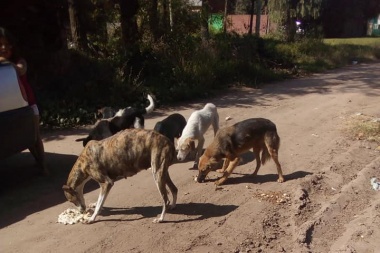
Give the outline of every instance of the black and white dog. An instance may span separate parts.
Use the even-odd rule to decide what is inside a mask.
[[[76,139],[76,141],[83,141],[83,147],[91,140],[101,140],[111,136],[120,131],[125,129],[132,128],[144,128],[144,115],[152,112],[155,106],[153,98],[149,94],[147,97],[150,103],[147,107],[142,109],[140,108],[127,107],[127,108],[119,110],[113,117],[99,120],[94,126],[90,132],[87,137]]]

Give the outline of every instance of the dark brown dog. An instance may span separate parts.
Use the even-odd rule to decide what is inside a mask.
[[[199,162],[199,173],[197,177],[197,182],[203,182],[208,173],[216,166],[221,159],[225,158],[222,169],[216,171],[223,173],[223,176],[214,184],[219,185],[224,183],[240,161],[240,155],[252,148],[254,153],[257,164],[252,176],[256,176],[262,163],[263,165],[271,156],[276,164],[279,177],[277,181],[280,182],[284,182],[281,166],[278,160],[278,152],[280,144],[280,137],[278,136],[276,127],[274,123],[267,119],[261,118],[252,118],[237,123],[233,125],[219,130],[213,141],[206,149]]]
[[[154,128],[154,130],[167,137],[171,140],[174,145],[174,143],[176,137],[178,139],[181,135],[183,130],[186,125],[186,119],[182,115],[178,113],[175,113],[170,115],[161,121],[157,122]]]
[[[72,202],[78,207],[81,212],[86,212],[86,207],[83,192],[83,188],[86,182],[92,179],[98,182],[101,188],[98,200],[93,214],[87,222],[92,224],[103,205],[110,190],[117,179],[130,177],[145,169],[151,168],[155,182],[164,202],[161,216],[153,221],[156,223],[162,222],[167,208],[175,208],[178,190],[172,181],[169,175],[168,169],[175,159],[175,148],[168,138],[152,130],[136,129],[126,129],[106,139],[99,141],[92,140],[85,147],[73,167],[68,177],[67,184],[63,186],[64,193],[68,201]],[[169,202],[166,186],[170,189],[173,199],[171,206],[169,207]]]

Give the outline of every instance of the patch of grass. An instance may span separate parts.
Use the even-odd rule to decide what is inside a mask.
[[[345,129],[347,134],[351,137],[358,140],[362,140],[373,141],[379,144],[380,144],[380,118],[376,118],[372,116],[361,114],[357,114],[353,115],[348,119],[346,129]]]
[[[370,37],[367,37],[363,38],[339,38],[323,39],[324,43],[331,45],[354,45],[373,46],[380,46],[380,38]]]
[[[330,46],[333,50],[330,50],[330,56],[326,56],[334,61],[336,66],[343,66],[349,64],[353,61],[366,62],[380,59],[380,38],[368,37],[362,38],[346,38],[324,39],[323,41],[325,44]]]

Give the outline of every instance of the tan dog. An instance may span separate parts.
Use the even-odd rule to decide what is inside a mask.
[[[214,184],[219,185],[224,183],[240,161],[240,155],[252,148],[254,153],[257,164],[252,176],[256,176],[262,163],[263,165],[271,156],[276,164],[279,177],[277,181],[280,182],[284,182],[281,166],[278,160],[278,152],[280,144],[280,138],[277,133],[276,127],[274,123],[267,119],[259,118],[252,118],[237,123],[233,125],[219,130],[213,141],[206,149],[199,162],[199,173],[197,177],[197,182],[203,182],[208,173],[216,166],[221,159],[225,158],[222,169],[216,171],[223,173],[223,176]]]
[[[117,179],[130,177],[145,169],[151,168],[155,182],[164,202],[162,212],[159,218],[153,220],[153,222],[158,223],[163,221],[165,214],[170,202],[168,196],[166,186],[170,189],[173,199],[172,204],[170,208],[174,208],[176,204],[178,190],[169,176],[168,169],[175,159],[175,148],[172,142],[166,137],[152,130],[136,129],[126,129],[106,139],[98,141],[92,140],[87,144],[74,165],[68,177],[67,184],[63,186],[64,193],[68,201],[72,202],[78,207],[81,212],[86,212],[86,207],[83,193],[83,189],[86,182],[92,179],[98,182],[101,189],[94,213],[86,223],[92,223],[95,219],[104,203],[110,190]]]

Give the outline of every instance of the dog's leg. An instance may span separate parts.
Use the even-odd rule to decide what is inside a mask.
[[[152,166],[152,171],[154,179],[155,182],[158,189],[163,200],[163,206],[161,214],[159,218],[155,218],[153,221],[153,223],[161,223],[164,219],[164,217],[166,213],[167,205],[170,203],[167,195],[166,184],[164,177],[165,177],[162,167],[161,170],[159,167],[158,172],[155,167],[156,166]]]
[[[223,176],[218,180],[214,183],[218,186],[222,184],[226,181],[229,176],[237,166],[241,160],[240,157],[236,157],[234,160],[230,161],[228,167],[224,172]]]
[[[281,166],[278,159],[278,152],[280,144],[280,138],[277,133],[272,131],[265,134],[265,139],[264,137],[265,142],[265,146],[267,147],[266,151],[267,155],[265,155],[265,151],[264,149],[262,158],[263,162],[264,165],[264,163],[266,158],[264,157],[271,157],[274,161],[276,165],[277,169],[278,177],[279,175],[277,182],[281,183],[285,181],[282,172]]]
[[[139,129],[144,129],[144,117],[141,115],[140,115],[136,117],[134,123],[134,128]]]
[[[219,127],[219,118],[218,114],[216,114],[212,123],[214,132],[214,136],[215,138],[217,131],[218,133]]]
[[[201,154],[202,156],[203,147],[205,140],[203,136],[201,136],[200,138],[199,136],[198,143],[196,153],[195,161],[194,162],[193,169],[198,169],[198,165]]]
[[[100,183],[101,189],[98,199],[95,209],[94,213],[92,215],[85,223],[89,224],[93,223],[95,219],[103,205],[113,185],[113,183],[106,182],[106,183]]]
[[[165,174],[165,178],[166,184],[169,188],[171,192],[173,198],[172,203],[170,207],[171,210],[175,208],[177,200],[178,189],[177,188],[172,181],[168,172],[166,173]]]
[[[229,166],[230,160],[228,158],[224,158],[226,159],[224,160],[223,165],[221,169],[217,169],[216,172],[220,173],[224,173],[228,166]]]
[[[269,153],[276,165],[279,178],[278,178],[277,182],[279,182],[281,183],[285,181],[283,175],[281,166],[278,159],[278,153],[277,149],[272,148],[268,147],[268,151]]]
[[[261,166],[260,151],[262,150],[258,149],[253,149],[254,154],[255,156],[256,164],[256,168],[252,175],[252,176],[256,176]]]

